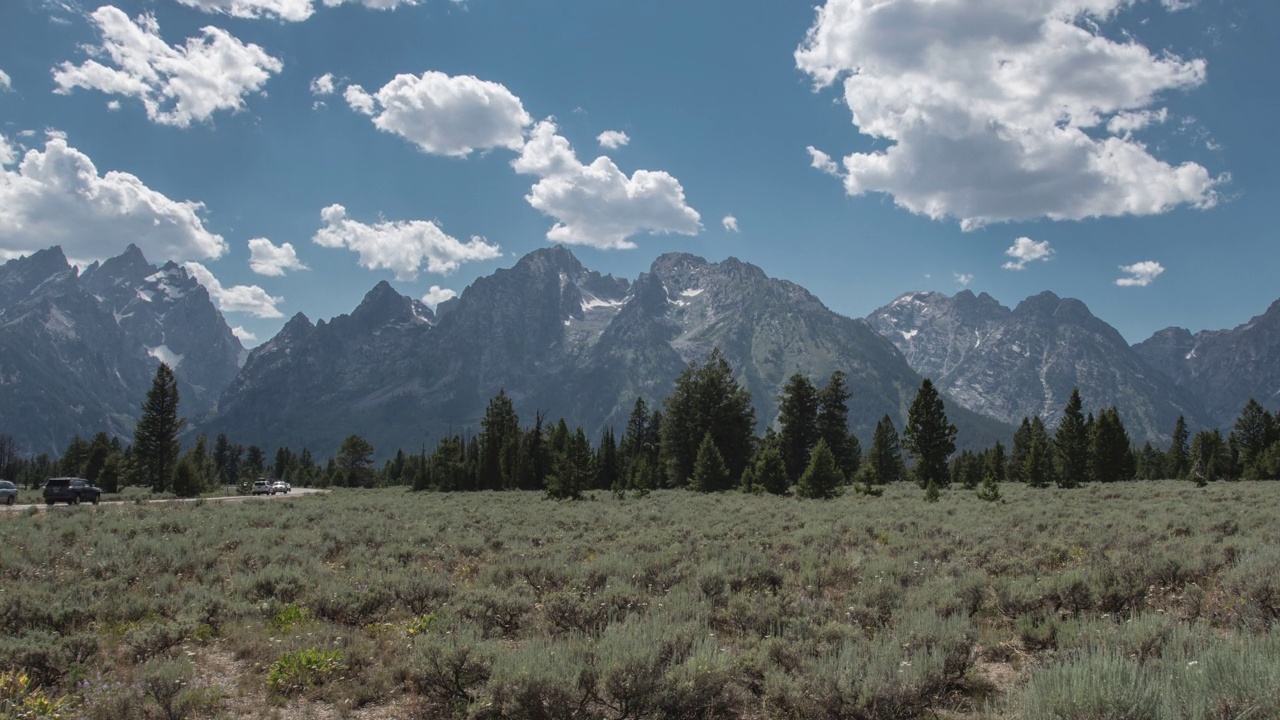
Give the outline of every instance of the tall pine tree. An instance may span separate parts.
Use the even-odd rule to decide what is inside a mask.
[[[866,463],[868,468],[869,482],[877,484],[885,484],[905,479],[905,468],[901,452],[898,434],[890,417],[886,413],[876,425],[871,447],[867,455]]]
[[[157,492],[163,492],[169,489],[179,458],[181,448],[178,438],[179,433],[185,424],[185,419],[178,417],[179,395],[175,376],[167,364],[161,363],[157,369],[152,385],[142,406],[142,414],[135,428],[133,450],[140,471],[139,480]]]
[[[1054,440],[1054,446],[1057,462],[1057,482],[1060,488],[1074,488],[1088,479],[1088,471],[1090,440],[1084,417],[1079,389],[1075,387],[1064,410],[1063,417],[1057,429]]]
[[[807,377],[798,373],[791,376],[779,397],[780,447],[790,480],[795,482],[808,465],[810,453],[820,437],[818,424],[819,416],[819,399],[817,390]]]
[[[1170,447],[1166,454],[1167,458],[1168,471],[1172,479],[1185,479],[1190,469],[1189,441],[1190,435],[1184,417],[1180,415],[1175,424]]]
[[[851,395],[844,373],[836,369],[818,394],[819,408],[817,423],[817,428],[820,438],[826,440],[838,466],[847,480],[851,481],[859,469],[861,458],[861,449],[857,437],[850,432],[848,421],[848,408],[847,403]]]
[[[827,445],[824,439],[820,439],[812,452],[810,462],[800,477],[796,487],[796,496],[813,499],[827,499],[835,497],[846,478],[837,465],[835,457]]]
[[[908,418],[903,434],[903,446],[913,458],[915,479],[923,489],[932,481],[939,488],[949,485],[948,459],[955,449],[956,427],[948,421],[943,402],[930,380],[926,378],[922,383],[908,413]]]
[[[702,438],[710,431],[716,446],[723,456],[731,481],[739,479],[752,454],[754,441],[755,419],[750,393],[735,380],[729,364],[717,347],[704,364],[691,363],[676,381],[672,394],[665,401],[666,411],[660,422],[662,463],[665,467],[668,482],[676,486],[685,486],[692,477],[693,468]]]

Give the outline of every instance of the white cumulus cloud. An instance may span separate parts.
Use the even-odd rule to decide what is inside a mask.
[[[88,156],[69,145],[61,133],[50,134],[43,151],[32,149],[21,155],[0,135],[0,250],[25,253],[60,244],[69,257],[91,259],[106,257],[133,242],[151,259],[217,259],[227,250],[225,239],[205,228],[201,215],[205,208],[201,202],[173,200],[146,185],[137,177],[127,172],[109,171],[102,175]]]
[[[630,139],[626,132],[609,130],[602,133],[596,138],[600,146],[607,149],[615,149],[625,146],[630,143]]]
[[[283,276],[287,270],[307,270],[307,266],[300,261],[292,244],[287,242],[279,246],[274,245],[268,238],[255,238],[248,241],[248,246],[251,252],[250,265],[251,270],[259,275],[270,276]]]
[[[7,91],[12,89],[12,85],[10,76],[2,70],[0,70],[0,91]]]
[[[826,153],[811,146],[807,146],[807,150],[811,158],[811,165],[812,167],[832,176],[841,177],[841,172],[837,163]]]
[[[331,73],[326,73],[313,79],[310,84],[310,90],[313,95],[320,96],[325,96],[333,94],[336,88],[334,75]]]
[[[211,13],[218,13],[240,18],[270,18],[295,22],[306,20],[314,13],[314,0],[177,0],[182,4]],[[354,3],[358,2],[369,9],[394,9],[400,6],[410,6],[418,4],[418,0],[322,0],[323,5],[332,7],[349,2]]]
[[[55,93],[67,94],[76,88],[95,89],[111,95],[137,98],[144,104],[149,120],[161,124],[187,128],[192,122],[204,122],[219,110],[239,111],[245,107],[244,96],[260,90],[272,74],[280,72],[284,64],[257,45],[243,43],[226,31],[210,26],[201,29],[201,37],[188,39],[184,45],[170,46],[161,37],[158,23],[153,15],[141,15],[134,21],[118,8],[109,5],[98,8],[90,16],[103,37],[101,46],[86,47],[92,58],[77,66],[66,61],[54,69]],[[116,67],[99,62],[99,57]]]
[[[1029,263],[1039,261],[1048,261],[1054,253],[1048,241],[1035,241],[1027,237],[1018,237],[1013,245],[1005,251],[1005,255],[1014,259],[1003,264],[1003,269],[1020,271],[1024,270]]]
[[[346,248],[359,254],[359,265],[369,269],[390,269],[398,280],[415,279],[424,263],[428,272],[446,274],[456,271],[463,263],[497,258],[501,256],[500,248],[475,235],[465,243],[444,233],[434,222],[421,220],[395,222],[383,221],[372,225],[361,223],[348,217],[343,205],[335,204],[322,209],[321,216],[324,226],[316,232],[312,239],[318,245],[330,248]]]
[[[452,76],[436,71],[427,71],[420,76],[399,74],[380,89],[371,94],[358,85],[349,85],[344,92],[344,98],[353,109],[372,117],[374,125],[381,130],[402,136],[427,153],[464,158],[474,151],[502,147],[518,151],[524,143],[524,129],[533,121],[519,99],[501,84],[482,80],[470,75]]]
[[[453,289],[443,288],[437,285],[432,285],[428,291],[421,299],[423,303],[434,309],[441,303],[457,296],[457,294]]]
[[[208,292],[223,312],[249,313],[260,318],[278,318],[284,316],[277,307],[285,298],[272,296],[261,287],[241,285],[226,287],[202,264],[197,262],[188,262],[183,265],[187,270]]]
[[[884,150],[845,156],[843,182],[848,194],[886,193],[902,208],[936,219],[955,218],[967,229],[994,222],[1039,218],[1064,219],[1163,213],[1182,204],[1202,208],[1216,204],[1218,179],[1194,162],[1172,165],[1156,157],[1128,133],[1137,123],[1158,121],[1161,112],[1150,109],[1166,93],[1193,88],[1206,82],[1206,62],[1183,58],[1163,49],[1153,52],[1130,36],[1103,32],[1098,26],[1121,8],[1140,0],[826,0],[794,58],[820,89],[843,79],[843,98],[860,133],[889,144]],[[834,163],[811,150],[814,166],[836,175]]]
[[[1121,271],[1128,274],[1128,277],[1122,277],[1115,280],[1116,285],[1124,287],[1146,287],[1166,270],[1158,261],[1143,261],[1131,265],[1119,266]]]
[[[739,232],[739,227],[737,218],[732,215],[726,215],[722,220],[722,226],[726,231],[735,233]]]
[[[970,273],[962,273],[956,272],[954,274],[954,278],[957,284],[963,287],[967,287],[974,279],[974,275]]]
[[[232,327],[232,334],[239,339],[243,343],[248,343],[255,342],[257,338],[256,334],[241,326]]]
[[[608,156],[600,156],[589,165],[581,164],[567,140],[558,134],[554,121],[545,120],[535,126],[519,157],[511,163],[518,173],[535,175],[540,178],[525,198],[532,207],[558,220],[546,237],[552,241],[611,249],[635,248],[630,238],[641,232],[670,233],[696,235],[701,228],[700,214],[686,204],[683,188],[677,179],[663,171],[636,170],[629,178]]]

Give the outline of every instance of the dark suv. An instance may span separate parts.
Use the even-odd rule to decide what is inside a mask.
[[[76,478],[63,477],[49,479],[46,483],[43,490],[43,497],[48,505],[52,505],[56,502],[65,502],[69,504],[78,504],[83,501],[89,501],[96,505],[100,501],[101,489],[82,479]]]

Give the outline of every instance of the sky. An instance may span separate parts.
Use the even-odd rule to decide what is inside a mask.
[[[267,341],[298,311],[315,321],[351,311],[379,280],[433,305],[533,250],[562,242],[589,268],[633,279],[663,253],[682,250],[716,262],[732,255],[805,287],[838,313],[861,318],[906,291],[987,292],[1009,307],[1042,290],[1080,299],[1134,343],[1167,326],[1220,330],[1246,322],[1280,297],[1280,147],[1273,132],[1280,104],[1273,74],[1280,61],[1280,3],[1221,0],[827,0],[823,3],[688,0],[526,2],[519,0],[0,0],[0,262],[57,244],[82,266],[137,244],[152,263],[181,262],[205,285],[247,347]]]

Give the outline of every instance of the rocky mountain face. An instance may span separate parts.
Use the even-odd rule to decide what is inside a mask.
[[[242,348],[210,301],[206,292],[178,266],[151,267],[136,248],[81,273],[69,264],[61,249],[56,247],[0,265],[0,431],[12,435],[24,451],[60,453],[75,433],[88,438],[98,431],[129,438],[160,359],[175,365],[185,414],[207,411],[237,370],[236,359]]]
[[[806,373],[820,386],[836,368],[849,375],[851,425],[868,440],[875,422],[887,412],[900,424],[921,380],[896,349],[862,321],[836,315],[800,286],[767,277],[759,268],[731,258],[716,264],[688,254],[663,255],[633,283],[588,270],[563,246],[533,251],[511,268],[480,279],[434,313],[384,284],[375,287],[353,313],[313,325],[304,315],[295,316],[275,338],[252,352],[243,370],[219,402],[217,413],[200,422],[203,432],[223,432],[269,447],[284,445],[330,452],[351,432],[370,440],[380,454],[428,447],[448,432],[477,432],[488,400],[504,388],[526,424],[538,413],[584,427],[595,438],[606,425],[621,430],[637,396],[658,408],[682,370],[719,346],[752,394],[761,428],[776,418],[777,395],[791,373]],[[962,440],[977,445],[1011,434],[1011,428],[956,407],[953,419],[961,428]]]
[[[1273,410],[1280,408],[1280,300],[1276,300],[1263,314],[1231,330],[1204,331],[1194,334],[1183,328],[1166,328],[1134,346],[1133,350],[1151,366],[1161,371],[1180,387],[1200,398],[1215,426],[1230,428],[1244,406],[1251,397]]]
[[[967,409],[1014,424],[1023,417],[1038,415],[1055,427],[1074,387],[1079,387],[1086,409],[1117,406],[1133,440],[1167,444],[1178,415],[1183,415],[1192,428],[1210,423],[1200,402],[1143,361],[1115,329],[1093,315],[1081,301],[1045,292],[1026,299],[1011,311],[988,296],[964,291],[951,298],[939,293],[908,293],[868,316],[871,325],[900,349],[919,373],[933,378],[941,388]]]
[[[88,267],[79,275],[82,286],[110,312],[125,333],[140,341],[151,356],[175,369],[184,412],[195,415],[208,411],[238,372],[244,349],[212,302],[206,290],[182,267],[171,261],[159,268],[149,263],[137,247],[131,244],[122,255]]]

